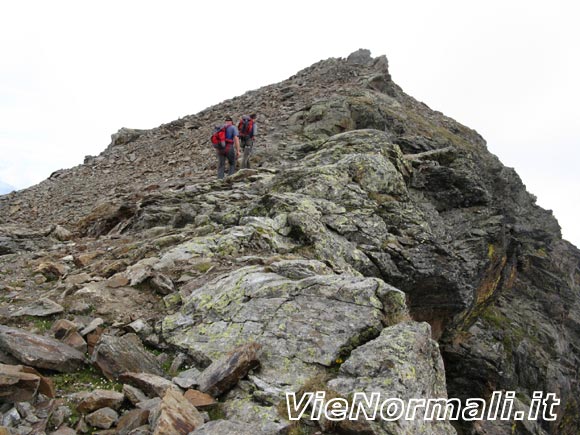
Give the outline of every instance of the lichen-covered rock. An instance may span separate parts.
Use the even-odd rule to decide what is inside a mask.
[[[348,359],[341,365],[338,377],[327,383],[329,388],[345,396],[354,392],[377,393],[381,394],[381,401],[392,398],[401,399],[405,404],[411,399],[446,399],[447,395],[444,366],[437,343],[431,339],[431,330],[427,323],[405,322],[384,329],[379,337],[354,350]],[[419,435],[455,435],[456,431],[448,421],[425,421],[425,408],[418,407],[415,419],[409,420],[402,418],[393,422],[386,421],[370,422],[371,433],[379,435],[401,435],[411,433]]]
[[[579,250],[561,239],[560,228],[551,212],[541,209],[513,169],[504,167],[487,149],[482,136],[409,96],[391,80],[386,57],[373,58],[363,49],[344,59],[326,59],[282,81],[147,131],[121,131],[102,155],[87,158],[83,165],[53,173],[48,180],[28,189],[0,197],[0,272],[4,291],[0,300],[0,321],[33,323],[25,316],[11,319],[10,314],[46,295],[74,314],[93,313],[120,327],[142,317],[154,330],[142,338],[160,347],[177,345],[200,370],[237,345],[253,340],[263,345],[260,368],[226,394],[228,416],[256,433],[271,424],[287,429],[273,409],[285,390],[302,388],[307,380],[332,373],[349,354],[380,335],[383,328],[408,318],[405,301],[414,320],[428,322],[443,351],[450,397],[488,397],[493,390],[517,390],[524,407],[536,389],[558,393],[562,401],[557,420],[528,425],[458,423],[463,433],[527,433],[576,434],[580,432],[580,407],[577,368],[580,364]],[[250,107],[257,112],[260,135],[253,158],[255,169],[215,182],[215,157],[207,142],[207,127],[227,113],[237,117]],[[74,243],[55,243],[54,228],[59,222],[77,230]],[[34,275],[41,262],[65,265],[62,271]],[[17,364],[15,359],[0,349],[0,361]],[[90,353],[102,330],[88,336]],[[381,289],[396,287],[405,293],[393,291],[383,298]],[[342,432],[364,432],[365,428],[342,427]],[[159,319],[163,318],[163,337],[158,337]],[[63,286],[48,280],[64,278]],[[194,375],[181,384],[191,386]],[[134,433],[149,433],[147,426]]]
[[[331,367],[353,348],[378,335],[384,326],[395,323],[407,316],[404,294],[378,279],[335,275],[314,275],[301,279],[290,279],[258,266],[249,266],[223,276],[192,292],[181,311],[164,319],[163,334],[167,341],[193,352],[201,353],[214,360],[224,356],[228,350],[240,344],[253,341],[263,345],[261,376],[273,385],[295,385],[317,372],[321,366]],[[298,277],[304,273],[305,262],[284,263],[280,262],[274,268],[282,269],[286,275]],[[320,267],[320,263],[314,261],[310,266],[315,270]],[[292,266],[296,267],[296,272],[291,272]]]

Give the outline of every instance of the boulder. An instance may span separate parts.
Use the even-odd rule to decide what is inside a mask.
[[[38,391],[40,383],[40,377],[34,374],[22,371],[23,366],[16,366],[0,364],[0,403],[12,403],[32,400],[36,395]]]
[[[73,233],[65,228],[57,224],[51,232],[50,235],[60,241],[67,241],[72,239],[73,237]]]
[[[4,351],[24,364],[37,368],[48,369],[63,372],[72,372],[77,370],[85,364],[85,359],[83,354],[77,350],[52,338],[40,336],[20,329],[12,328],[0,325],[0,351]]]
[[[154,356],[146,351],[136,334],[127,334],[121,337],[106,335],[101,336],[100,340],[95,348],[91,357],[91,362],[97,365],[103,373],[109,379],[115,379],[125,372],[148,373],[163,376],[163,371]]]
[[[217,403],[215,399],[211,396],[207,394],[201,392],[197,390],[190,390],[185,391],[184,396],[192,405],[198,409],[202,409],[215,406]]]
[[[82,413],[89,413],[106,407],[118,410],[121,406],[124,400],[124,394],[115,391],[98,389],[91,392],[78,393],[75,398],[79,401],[77,406],[77,410]]]
[[[150,412],[149,410],[138,409],[134,409],[129,411],[119,418],[116,428],[117,432],[117,435],[127,435],[133,430],[147,424]]]
[[[26,305],[10,315],[13,317],[30,316],[35,317],[45,317],[61,313],[65,310],[63,307],[57,303],[47,298],[42,298],[42,299]]]
[[[134,405],[140,402],[147,400],[149,398],[141,390],[131,385],[125,384],[122,391],[126,398]]]
[[[149,373],[141,373],[125,372],[118,377],[119,381],[129,384],[139,389],[149,396],[154,396],[163,397],[168,389],[174,389],[180,391],[178,387],[170,381],[160,376]]]
[[[59,340],[63,338],[71,332],[75,332],[78,331],[78,325],[75,323],[66,319],[60,319],[55,321],[52,326],[50,330],[54,337]]]
[[[200,371],[196,368],[192,368],[181,372],[177,376],[172,379],[173,383],[174,383],[180,387],[185,389],[190,388],[195,385],[198,385],[198,380],[200,375]]]
[[[60,263],[50,262],[42,262],[37,268],[35,272],[41,274],[46,277],[47,281],[52,281],[56,280],[60,278],[64,275],[66,271],[66,267]]]
[[[117,412],[111,408],[105,407],[98,410],[90,414],[85,417],[86,422],[91,426],[96,427],[102,429],[108,429],[116,423],[119,417]]]
[[[328,382],[328,388],[346,397],[353,392],[375,392],[380,394],[381,402],[390,398],[400,399],[405,403],[410,399],[447,399],[447,394],[444,367],[437,343],[431,339],[431,329],[427,323],[405,322],[384,329],[377,338],[355,349],[347,360],[341,365],[338,377]],[[358,421],[365,427],[370,426],[370,434],[380,435],[386,433],[397,435],[405,435],[411,433],[419,435],[455,435],[456,431],[448,421],[428,421],[424,419],[425,408],[417,408],[416,418],[409,420],[402,418],[391,422],[380,419],[374,422]],[[348,421],[344,424],[352,427],[353,422]]]
[[[72,347],[80,352],[84,354],[87,352],[88,348],[87,343],[79,333],[75,331],[73,331],[63,337],[62,342]]]
[[[358,64],[363,65],[371,63],[373,59],[371,56],[370,50],[366,49],[360,49],[350,54],[347,58],[347,62],[351,64]]]
[[[258,353],[262,346],[256,343],[249,343],[233,349],[230,353],[215,361],[200,374],[198,381],[200,391],[215,397],[219,396],[228,391],[236,385],[240,379],[246,376],[250,370],[257,368],[259,365]]]
[[[168,389],[159,406],[157,417],[152,425],[153,431],[153,435],[186,435],[203,425],[204,421],[201,415],[194,406],[190,404],[188,400],[184,398],[181,393],[173,389]]]
[[[266,266],[248,266],[218,277],[191,292],[180,312],[166,317],[163,322],[163,336],[168,342],[186,350],[192,355],[199,355],[217,361],[227,357],[227,352],[242,343],[255,342],[262,345],[260,377],[266,383],[279,388],[298,387],[309,378],[319,373],[322,367],[331,367],[354,347],[379,335],[384,326],[393,324],[408,317],[404,293],[378,279],[355,276],[330,274],[320,267],[320,262],[314,260],[309,272],[304,260],[285,265],[280,262],[274,267],[286,276],[275,273]],[[205,384],[201,391],[209,392],[213,388],[208,381],[210,371],[207,370],[189,386]],[[219,364],[213,363],[212,370],[219,370]],[[317,270],[328,274],[319,275]],[[218,388],[213,394],[223,390]],[[202,319],[195,323],[194,318]]]

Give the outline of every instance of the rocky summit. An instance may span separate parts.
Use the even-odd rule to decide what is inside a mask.
[[[120,129],[100,156],[87,156],[80,166],[55,172],[39,185],[0,198],[0,434],[187,434],[532,435],[580,433],[580,251],[562,238],[553,214],[539,207],[514,170],[501,165],[478,133],[405,94],[391,79],[386,56],[372,58],[368,50],[360,50],[345,58],[322,60],[282,82],[267,86],[150,130]],[[537,419],[461,418],[436,420],[419,407],[413,418],[333,419],[319,411],[323,404],[353,405],[358,391],[402,400],[457,399],[455,404],[477,397],[491,407],[496,394],[514,394],[509,406],[523,414],[537,407],[534,392],[554,395],[559,401],[552,414],[540,411]],[[251,169],[243,169],[222,181],[216,178],[217,159],[209,140],[213,126],[229,115],[235,119],[256,112],[259,130]],[[299,417],[288,413],[286,394],[293,393],[297,402],[318,392],[323,402],[308,402]]]

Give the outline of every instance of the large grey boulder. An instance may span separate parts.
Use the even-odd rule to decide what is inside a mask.
[[[315,275],[300,279],[291,279],[273,272],[268,267],[250,266],[219,277],[191,293],[180,312],[166,317],[163,322],[163,336],[168,342],[188,350],[194,355],[201,354],[213,360],[221,358],[231,349],[242,343],[253,342],[263,345],[260,376],[266,382],[277,386],[299,385],[319,371],[321,367],[331,367],[353,348],[379,335],[384,326],[396,323],[407,316],[404,293],[378,279],[353,276]],[[304,274],[305,262],[272,265],[274,269],[283,270],[286,275],[298,277]],[[318,262],[312,262],[313,271],[320,267]],[[296,266],[296,272],[289,271],[292,264]]]
[[[371,51],[367,49],[360,49],[350,54],[347,58],[347,62],[353,64],[361,64],[363,65],[372,62]]]
[[[340,368],[338,377],[328,382],[328,387],[345,397],[353,392],[380,393],[381,402],[387,399],[401,399],[405,404],[411,399],[447,399],[447,393],[444,367],[437,343],[431,339],[431,329],[427,323],[405,322],[384,329],[378,337],[354,350],[350,356]],[[382,420],[368,423],[374,435],[403,435],[411,433],[415,435],[455,435],[456,431],[448,421],[425,421],[425,408],[418,408],[414,419],[401,418],[391,422]]]

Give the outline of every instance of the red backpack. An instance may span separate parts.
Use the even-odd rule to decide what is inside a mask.
[[[211,136],[211,141],[214,148],[219,151],[223,153],[227,153],[229,144],[233,143],[233,140],[226,138],[226,134],[227,126],[215,126],[213,132]]]
[[[254,120],[250,117],[246,115],[244,115],[241,119],[238,125],[239,135],[242,137],[252,137],[253,131],[253,126]]]

